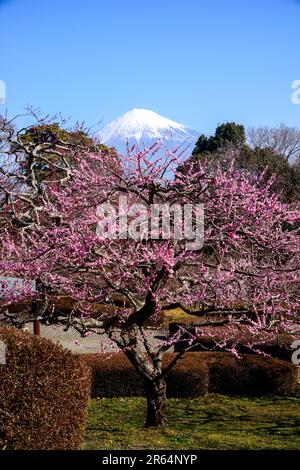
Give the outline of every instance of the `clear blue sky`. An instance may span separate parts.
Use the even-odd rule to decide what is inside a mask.
[[[40,108],[45,113],[59,112],[92,126],[102,119],[104,124],[135,107],[148,108],[200,131],[211,133],[218,123],[231,120],[250,125],[286,123],[300,127],[300,106],[291,103],[291,82],[300,78],[300,0],[119,0],[0,0],[0,79],[6,81],[7,93],[6,106],[0,105],[0,113],[7,107],[10,115],[21,112],[27,104]]]

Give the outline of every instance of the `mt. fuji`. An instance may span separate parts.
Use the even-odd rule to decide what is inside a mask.
[[[101,143],[111,147],[115,147],[118,151],[122,152],[126,151],[127,141],[130,146],[136,145],[142,148],[150,146],[157,141],[161,141],[170,149],[175,148],[182,144],[182,148],[188,147],[188,152],[191,153],[198,138],[200,133],[191,129],[186,126],[164,117],[150,110],[135,108],[114,120],[101,131],[98,136]]]

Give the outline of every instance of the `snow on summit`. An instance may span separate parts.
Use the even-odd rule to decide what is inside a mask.
[[[131,145],[137,144],[142,147],[146,147],[159,140],[172,146],[176,146],[180,144],[190,144],[191,151],[199,135],[199,133],[183,125],[160,115],[153,111],[145,109],[139,109],[135,108],[114,120],[103,129],[99,134],[100,142],[104,144],[115,148],[120,151],[124,151],[127,141]]]

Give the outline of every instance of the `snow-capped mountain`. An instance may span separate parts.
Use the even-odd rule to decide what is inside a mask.
[[[114,120],[103,129],[99,134],[99,139],[101,143],[111,147],[115,147],[118,151],[122,152],[126,151],[127,141],[130,146],[137,145],[141,148],[148,147],[158,141],[162,141],[170,149],[182,144],[182,147],[188,147],[187,151],[191,153],[194,147],[195,143],[199,136],[199,132],[193,130],[184,125],[178,123],[160,115],[150,110],[135,108]]]

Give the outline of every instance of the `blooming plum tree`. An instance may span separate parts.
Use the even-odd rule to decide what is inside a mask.
[[[129,150],[128,155],[120,158],[119,168],[108,163],[105,152],[73,153],[76,165],[68,169],[68,179],[59,183],[50,181],[44,191],[32,198],[29,188],[9,195],[8,212],[24,222],[18,227],[2,213],[0,257],[0,273],[4,276],[18,277],[29,281],[12,289],[7,286],[4,294],[7,303],[30,297],[37,306],[35,313],[50,323],[55,315],[49,306],[57,293],[67,294],[76,301],[74,309],[67,317],[59,319],[68,327],[72,325],[84,335],[91,331],[104,334],[124,352],[144,380],[147,402],[147,426],[165,426],[166,385],[165,376],[183,355],[182,351],[167,365],[163,367],[163,354],[179,342],[184,342],[186,350],[192,349],[202,335],[209,334],[219,348],[236,353],[241,335],[247,335],[249,348],[261,337],[265,341],[276,338],[283,330],[293,334],[299,323],[299,228],[300,212],[281,202],[269,189],[271,182],[263,188],[235,166],[234,161],[225,168],[211,167],[204,161],[186,163],[184,174],[176,171],[180,158],[179,152],[162,154],[161,144],[142,151]],[[154,318],[158,318],[171,303],[200,315],[199,322],[186,324],[157,345],[150,340],[146,326]],[[107,315],[104,305],[113,305],[116,294],[123,300],[124,308],[115,308],[113,314]],[[204,242],[193,245],[203,226],[197,208],[204,206]],[[93,306],[97,303],[103,305],[103,311],[96,315]],[[38,292],[32,290],[32,280],[37,280]],[[126,200],[126,206],[119,203]]]

